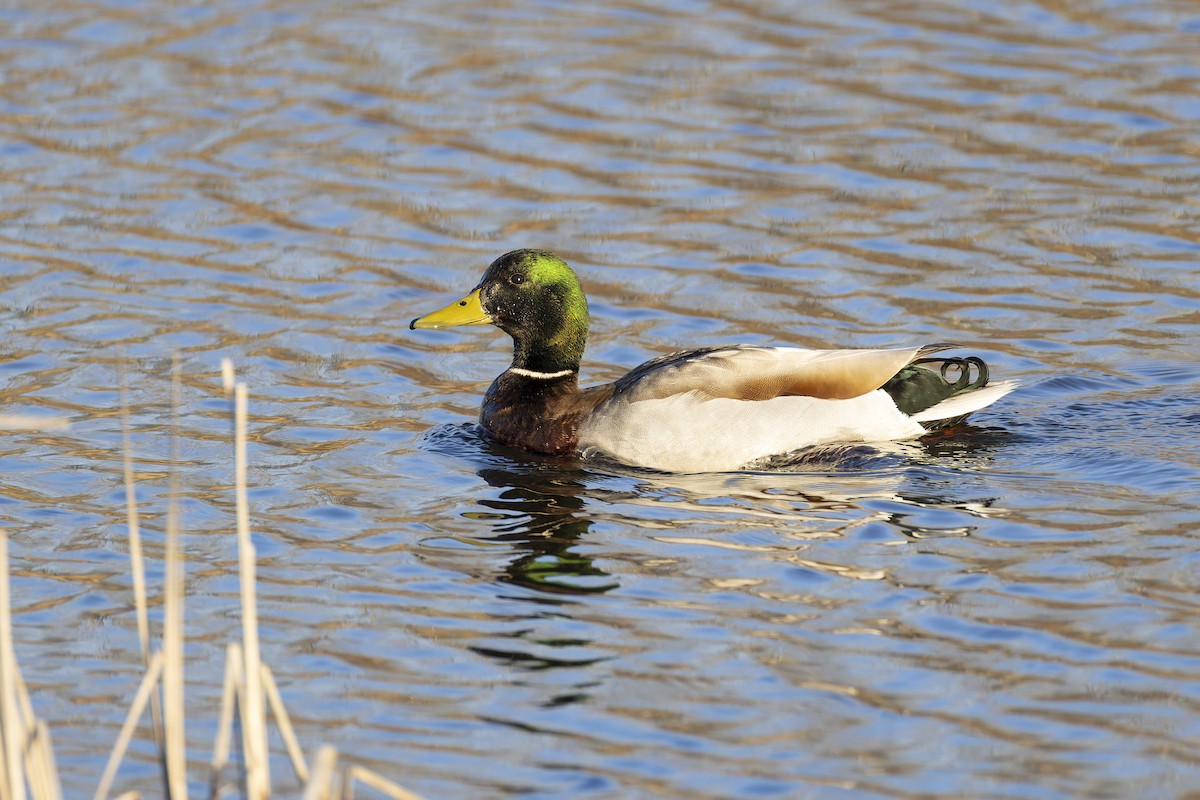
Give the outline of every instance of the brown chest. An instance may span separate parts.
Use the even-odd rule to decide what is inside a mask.
[[[506,373],[497,378],[488,391],[480,413],[480,423],[498,440],[505,444],[540,453],[565,455],[575,453],[580,422],[603,397],[611,395],[611,385],[580,392],[574,375],[554,380],[543,380]]]
[[[501,407],[495,407],[485,402],[481,412],[480,422],[496,439],[505,444],[540,453],[563,455],[575,453],[580,416],[576,414],[556,417],[538,413],[541,409],[521,405]]]

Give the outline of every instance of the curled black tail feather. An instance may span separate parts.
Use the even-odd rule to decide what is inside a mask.
[[[900,411],[911,416],[927,409],[957,394],[981,388],[987,384],[989,377],[988,367],[982,359],[974,356],[960,357],[918,358],[902,369],[886,383],[881,388],[890,395]],[[962,417],[925,424],[930,428],[948,427],[961,421]],[[951,379],[952,370],[957,370],[957,374]]]
[[[977,356],[965,357],[927,358],[920,358],[910,363],[914,365],[941,363],[940,376],[956,390],[952,394],[967,390],[981,388],[987,384],[989,377],[989,371],[985,362]],[[958,368],[959,376],[952,383],[946,374],[950,368]],[[976,368],[976,376],[975,380],[970,380],[971,367]]]

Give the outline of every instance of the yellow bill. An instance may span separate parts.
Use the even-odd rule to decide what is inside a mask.
[[[493,323],[492,317],[482,308],[479,288],[460,300],[444,308],[413,320],[410,324],[410,329],[426,328],[431,329],[437,329],[456,326],[475,325]]]

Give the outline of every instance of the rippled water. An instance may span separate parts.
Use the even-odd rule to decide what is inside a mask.
[[[238,634],[229,437],[216,369],[232,356],[252,390],[252,489],[265,649],[307,749],[327,741],[428,797],[1182,797],[1200,786],[1200,398],[1199,11],[1182,3],[557,3],[268,3],[8,3],[0,13],[0,370],[0,411],[69,415],[70,431],[6,434],[0,456],[0,516],[13,543],[17,649],[38,711],[49,720],[70,796],[92,792],[139,676],[122,505],[116,387],[119,355],[131,359],[138,468],[155,557],[167,491],[170,354],[180,352],[185,379],[180,458],[188,533],[189,754],[198,793],[215,728],[223,645]],[[584,376],[607,381],[643,359],[681,347],[744,341],[839,347],[959,341],[1024,386],[954,437],[816,457],[789,473],[671,477],[533,457],[487,445],[472,425],[483,390],[508,359],[508,340],[488,329],[409,333],[407,320],[461,295],[494,256],[518,246],[551,247],[578,267],[595,320]],[[145,736],[118,785],[156,791],[155,770]]]

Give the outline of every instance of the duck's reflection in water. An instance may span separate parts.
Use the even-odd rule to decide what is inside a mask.
[[[490,520],[494,533],[491,540],[512,543],[521,554],[507,566],[498,580],[552,594],[594,594],[608,591],[619,585],[610,575],[597,567],[591,558],[572,549],[593,523],[584,513],[585,474],[582,470],[514,467],[510,468],[495,467],[478,470],[478,475],[491,486],[504,489],[497,498],[479,500],[480,505],[494,511],[476,515]]]
[[[647,553],[659,568],[686,551],[694,559],[696,544],[722,554],[743,550],[752,561],[778,560],[846,578],[875,578],[879,570],[856,562],[827,563],[816,549],[818,541],[854,536],[858,527],[880,522],[909,539],[971,535],[973,521],[996,514],[983,484],[972,482],[988,449],[957,453],[959,463],[949,468],[919,443],[888,449],[852,447],[808,455],[773,471],[686,475],[657,473],[590,461],[539,457],[490,442],[473,427],[447,427],[433,447],[470,462],[489,490],[478,491],[462,517],[478,524],[467,536],[478,544],[504,544],[502,561],[490,563],[488,580],[522,590],[498,592],[497,630],[467,646],[472,652],[518,670],[520,684],[545,688],[543,708],[584,703],[608,673],[602,664],[620,657],[613,634],[585,598],[615,591],[627,577],[617,570],[638,570]],[[597,526],[635,539],[619,554],[604,550],[608,536],[586,535]],[[671,575],[686,577],[712,573],[680,562]],[[596,559],[606,551],[613,557],[601,567]],[[525,608],[513,612],[513,600]],[[471,559],[472,571],[483,562]]]
[[[721,541],[721,532],[763,527],[777,532],[784,540],[762,550],[793,549],[796,541],[843,536],[872,521],[882,521],[909,539],[971,535],[972,520],[1005,513],[993,506],[980,469],[1006,439],[965,425],[955,437],[938,436],[916,442],[848,446],[808,452],[752,473],[666,474],[589,461],[534,456],[490,441],[474,426],[447,426],[431,444],[436,449],[475,461],[477,474],[499,494],[477,500],[480,510],[464,512],[464,517],[486,523],[491,532],[480,530],[479,540],[509,543],[516,555],[495,579],[532,590],[530,602],[561,603],[569,596],[605,593],[619,586],[619,579],[598,566],[580,542],[597,521],[640,529],[662,542],[679,535],[708,537],[714,546],[735,546]],[[939,509],[964,513],[938,516],[928,512]]]

